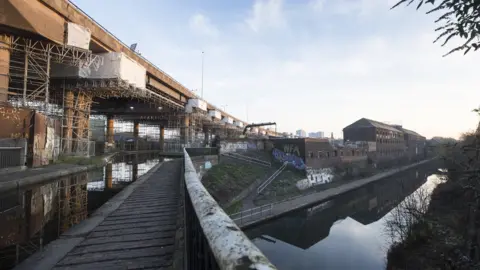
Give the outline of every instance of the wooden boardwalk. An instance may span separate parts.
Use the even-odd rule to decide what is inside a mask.
[[[101,221],[80,233],[73,232],[70,236],[72,241],[80,238],[64,255],[56,259],[54,263],[45,264],[39,263],[39,268],[32,267],[32,263],[25,265],[26,269],[110,269],[167,269],[172,265],[175,246],[175,240],[181,171],[181,159],[164,163],[148,176],[146,180],[140,184],[121,202],[117,208],[104,216]],[[53,251],[51,257],[59,257],[58,251]],[[68,239],[68,233],[62,239]],[[89,218],[95,220],[95,216]]]

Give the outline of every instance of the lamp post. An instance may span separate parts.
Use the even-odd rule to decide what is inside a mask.
[[[201,97],[203,100],[203,88],[204,82],[203,84],[204,80],[204,51],[202,51],[202,71],[201,86]]]

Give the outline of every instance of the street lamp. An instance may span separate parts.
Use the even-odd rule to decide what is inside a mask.
[[[201,86],[201,97],[203,100],[203,88],[204,82],[203,84],[204,78],[204,51],[202,51],[202,71]]]

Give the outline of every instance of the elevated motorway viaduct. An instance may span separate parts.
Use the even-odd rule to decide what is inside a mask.
[[[64,44],[67,21],[83,26],[91,31],[91,36],[90,49],[93,53],[116,52],[122,52],[147,69],[147,87],[160,94],[165,96],[183,106],[189,98],[195,98],[196,96],[184,86],[150,62],[130,49],[127,45],[122,42],[73,4],[66,0],[1,0],[3,4],[3,11],[0,10],[0,30],[7,34],[38,38],[43,38],[58,44]],[[231,117],[235,120],[240,120],[228,114],[222,111],[222,116],[227,116]],[[208,104],[208,109],[215,109],[221,111],[211,104]]]
[[[134,134],[138,134],[139,122],[157,123],[161,129],[161,134],[174,123],[174,128],[185,128],[180,130],[181,141],[186,142],[200,132],[206,132],[205,138],[219,130],[226,134],[239,134],[242,128],[236,123],[246,123],[206,102],[207,111],[213,110],[220,114],[220,119],[230,119],[230,124],[226,125],[206,114],[185,113],[185,107],[190,99],[199,99],[191,91],[146,59],[136,53],[68,0],[0,0],[2,5],[0,11],[0,102],[11,101],[12,97],[23,106],[37,106],[39,101],[49,104],[55,104],[60,108],[46,113],[52,115],[52,111],[62,118],[62,152],[66,153],[86,151],[88,143],[89,121],[90,113],[107,115],[109,131],[107,135],[109,141],[112,141],[112,118],[136,121]],[[54,64],[68,65],[79,68],[87,65],[97,67],[103,66],[103,58],[98,55],[110,52],[120,52],[146,69],[145,89],[140,89],[115,78],[99,79],[88,79],[77,77],[54,77],[51,71]],[[89,30],[91,34],[88,50],[66,46],[68,23],[73,23]],[[40,111],[50,108],[43,106]]]

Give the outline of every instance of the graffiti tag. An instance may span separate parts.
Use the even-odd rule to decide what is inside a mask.
[[[257,145],[256,142],[249,141],[247,144],[247,148],[250,149],[257,149]]]
[[[278,161],[282,162],[282,163],[286,162],[289,164],[293,165],[296,169],[301,170],[305,170],[306,166],[303,160],[299,157],[295,155],[289,154],[275,148],[274,148],[272,152],[274,158]]]
[[[229,142],[221,142],[220,145],[221,146],[220,150],[222,153],[233,152],[237,151],[238,150],[247,150],[247,143],[245,142],[235,142],[237,143]]]
[[[292,144],[287,144],[283,146],[283,151],[288,154],[292,154],[298,156],[300,156],[299,146]]]

